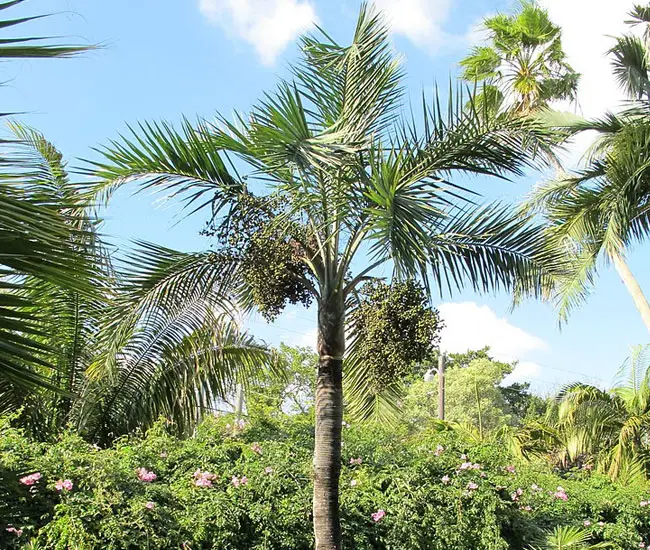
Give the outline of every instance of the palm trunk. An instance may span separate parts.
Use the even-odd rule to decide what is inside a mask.
[[[635,277],[627,265],[623,257],[618,254],[610,254],[613,264],[631,296],[636,307],[639,312],[648,331],[650,332],[650,306],[642,290]]]
[[[341,468],[341,438],[343,411],[342,368],[343,355],[345,350],[345,339],[344,324],[345,320],[343,299],[337,295],[333,298],[325,299],[319,304],[318,323],[318,346],[319,358],[315,402],[315,431],[313,517],[316,550],[341,550],[341,534],[339,514],[339,480]]]

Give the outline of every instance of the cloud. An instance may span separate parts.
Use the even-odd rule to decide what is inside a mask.
[[[297,335],[293,340],[292,344],[296,346],[303,347],[307,347],[311,348],[315,351],[317,351],[317,340],[318,332],[317,328],[313,328],[306,331],[301,335]]]
[[[443,303],[438,308],[445,325],[441,333],[441,349],[450,353],[461,353],[471,350],[476,350],[489,346],[491,354],[495,359],[508,362],[519,361],[514,371],[504,382],[511,383],[539,376],[542,367],[526,358],[529,353],[546,349],[548,345],[543,340],[513,325],[506,318],[500,318],[489,306],[481,306],[473,302],[461,302],[459,303]]]
[[[264,65],[272,66],[285,48],[298,36],[314,25],[317,21],[315,9],[308,0],[199,0],[199,9],[209,20],[221,26],[225,31],[246,41],[253,46]]]
[[[393,33],[403,35],[420,47],[439,48],[445,40],[446,36],[443,26],[449,15],[451,0],[375,0],[375,4],[386,16],[390,24]]]

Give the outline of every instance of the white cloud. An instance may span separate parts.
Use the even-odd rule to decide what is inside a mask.
[[[540,376],[541,366],[526,358],[529,353],[546,349],[547,345],[543,340],[513,325],[506,318],[500,318],[489,306],[481,306],[473,302],[462,302],[458,303],[443,303],[438,308],[445,325],[441,333],[441,350],[451,353],[461,353],[471,350],[476,350],[489,346],[491,355],[497,360],[509,362],[520,361],[513,372],[503,383],[510,383]]]
[[[225,31],[245,40],[254,47],[263,64],[270,66],[274,64],[277,57],[295,38],[310,28],[317,20],[316,12],[309,0],[199,0],[199,9],[209,20],[222,26]]]
[[[450,0],[375,0],[375,5],[384,12],[390,24],[393,33],[402,34],[419,46],[429,48],[438,48],[445,40],[446,34],[442,26],[447,20],[451,4]]]

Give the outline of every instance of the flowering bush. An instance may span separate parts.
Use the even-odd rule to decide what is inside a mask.
[[[311,525],[311,467],[312,425],[303,417],[288,417],[277,423],[267,421],[238,426],[230,419],[212,419],[201,425],[194,437],[183,441],[169,436],[162,421],[144,436],[118,440],[111,449],[98,449],[69,433],[52,444],[32,442],[0,418],[0,548],[21,548],[33,541],[33,547],[48,549],[121,549],[144,548],[197,550],[205,548],[309,550],[313,545]],[[561,477],[541,465],[516,463],[500,448],[489,444],[468,446],[451,433],[425,433],[413,438],[400,430],[353,426],[344,431],[341,489],[342,522],[347,549],[523,550],[545,531],[561,524],[590,530],[592,542],[609,541],[615,549],[633,549],[650,542],[650,491],[643,487],[617,485],[587,470]]]

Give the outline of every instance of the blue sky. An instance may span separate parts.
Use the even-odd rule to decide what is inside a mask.
[[[104,44],[102,49],[76,59],[60,61],[31,61],[3,65],[3,110],[26,112],[20,119],[44,132],[76,166],[80,159],[97,157],[93,150],[140,120],[179,120],[182,115],[211,117],[217,111],[227,116],[235,109],[246,111],[264,91],[271,89],[298,53],[294,38],[316,21],[342,42],[349,39],[359,5],[358,1],[254,0],[118,0],[95,2],[77,0],[34,0],[13,12],[58,11],[57,16],[30,24],[32,33],[72,37],[76,42]],[[516,377],[531,382],[538,392],[550,393],[562,382],[578,379],[608,384],[633,345],[648,342],[648,335],[621,282],[611,268],[603,268],[596,290],[588,303],[574,314],[560,332],[554,311],[547,305],[529,302],[510,313],[508,295],[480,296],[470,292],[436,298],[448,326],[443,342],[450,351],[490,344],[498,356],[522,361]],[[415,97],[438,81],[444,86],[456,71],[456,63],[480,36],[477,25],[484,15],[512,9],[514,2],[497,0],[378,0],[393,22],[395,48],[405,57],[408,93]],[[597,115],[608,106],[614,106],[619,98],[603,54],[609,45],[607,35],[618,34],[631,3],[602,0],[544,0],[553,18],[565,28],[565,46],[575,68],[584,74],[578,110],[587,115]],[[188,220],[180,219],[178,205],[150,195],[132,195],[132,189],[123,189],[104,213],[104,231],[116,247],[125,248],[132,239],[145,239],[183,250],[201,250],[210,244],[197,234],[206,219],[200,215]],[[272,327],[255,318],[249,324],[250,331],[271,343],[311,344],[314,336],[313,312],[291,307]],[[489,198],[512,200],[522,197],[541,176],[537,174],[512,183],[473,180],[473,187]],[[650,290],[646,245],[630,252],[629,262],[642,287]],[[578,143],[567,154],[567,162],[574,162],[584,143]]]

